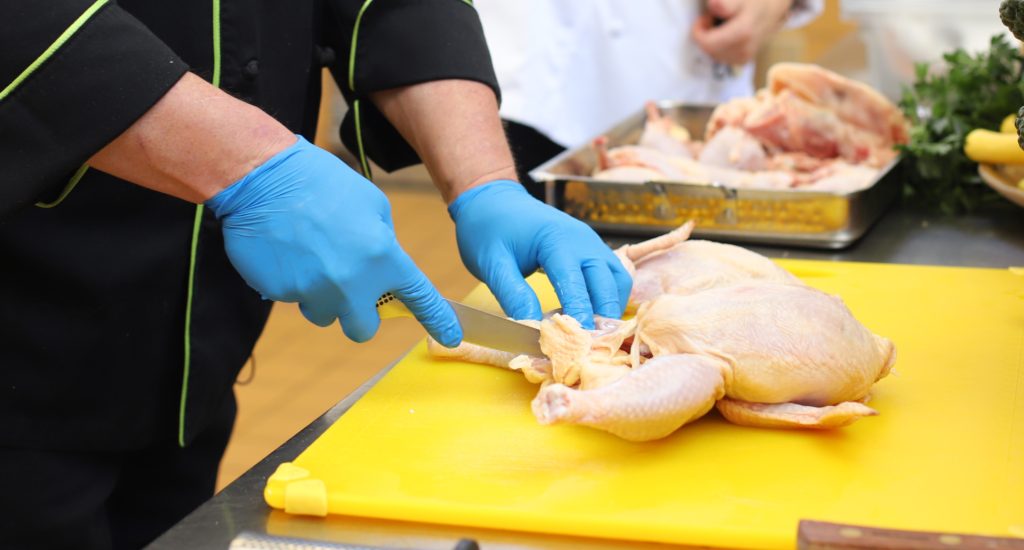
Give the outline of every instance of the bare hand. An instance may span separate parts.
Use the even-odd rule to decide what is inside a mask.
[[[782,25],[793,0],[707,0],[708,13],[696,20],[692,29],[692,35],[697,45],[716,61],[731,65],[742,65],[751,61],[761,47]],[[718,27],[713,25],[713,17],[725,20]]]

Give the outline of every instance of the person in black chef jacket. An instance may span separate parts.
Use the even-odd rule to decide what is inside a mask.
[[[329,66],[350,106],[340,134],[368,173],[368,157],[387,171],[423,161],[449,207],[464,264],[494,292],[509,316],[539,319],[540,305],[522,277],[542,266],[555,283],[564,311],[591,327],[594,314],[620,316],[632,281],[605,245],[587,226],[529,197],[518,183],[497,113],[499,91],[472,3],[460,0],[182,0],[171,2],[132,0],[0,1],[0,397],[0,548],[137,548],[147,543],[210,496],[236,411],[232,383],[252,349],[274,300],[298,302],[305,317],[321,326],[338,322],[347,337],[364,342],[377,330],[376,297],[391,291],[409,307],[432,336],[449,346],[462,340],[454,313],[396,242],[387,200],[368,180],[310,142],[318,110],[320,67]]]

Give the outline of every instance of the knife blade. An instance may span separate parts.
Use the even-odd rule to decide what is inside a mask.
[[[525,325],[504,317],[449,299],[445,299],[452,307],[462,328],[464,341],[478,345],[512,353],[543,356],[539,343],[540,335],[539,329]],[[377,300],[377,311],[382,319],[392,318],[397,316],[413,317],[412,313],[392,293],[386,293]]]

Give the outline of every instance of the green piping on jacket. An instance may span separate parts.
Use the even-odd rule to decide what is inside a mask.
[[[193,302],[197,252],[201,223],[203,217],[204,205],[198,204],[195,210],[190,248],[188,280],[184,332],[184,360],[179,415],[178,443],[180,447],[185,447],[185,418],[191,354],[191,318]]]
[[[353,103],[353,107],[357,145],[360,162],[364,177],[372,181],[372,174],[368,160],[365,153],[362,136],[360,109],[360,100],[356,99]]]
[[[47,60],[83,26],[108,0],[96,0],[93,4],[82,13],[70,26],[66,28],[50,46],[23,71],[10,83],[0,92],[0,102],[12,92],[37,69]]]
[[[213,71],[211,84],[218,88],[220,87],[221,67],[221,31],[220,8],[220,0],[212,0],[213,31]]]
[[[79,30],[88,22],[97,11],[106,4],[108,0],[97,0],[88,8],[68,27],[62,33],[45,51],[0,92],[0,101],[9,95],[47,60]],[[50,202],[39,201],[34,204],[38,207],[49,209],[61,204],[75,187],[90,167],[83,163],[75,172],[56,199]]]
[[[374,0],[365,0],[358,13],[354,24],[350,50],[349,63],[348,86],[351,91],[355,93],[354,80],[354,72],[358,35],[363,15],[373,1]]]
[[[357,45],[359,32],[363,16],[373,0],[365,0],[357,14],[353,29],[353,32],[350,49],[348,72],[348,86],[351,92],[355,93],[355,87],[354,83]],[[364,177],[372,181],[372,174],[368,160],[365,154],[361,124],[360,103],[360,99],[354,99],[352,107],[355,124],[356,137],[360,163]],[[472,0],[460,0],[464,3],[472,7],[473,3]]]
[[[353,29],[353,33],[350,48],[348,78],[348,86],[351,92],[355,92],[354,79],[356,54],[357,48],[358,36],[363,16],[373,0],[365,0],[357,14]],[[472,7],[473,3],[472,0],[460,0],[464,3]]]
[[[89,168],[88,164],[82,164],[76,172],[75,172],[56,199],[50,202],[36,202],[34,206],[41,208],[47,209],[55,207],[62,203],[68,195],[72,192]]]
[[[356,137],[360,163],[364,175],[367,179],[372,180],[372,174],[368,160],[365,154],[361,124],[361,119],[360,100],[356,98],[353,102],[352,107],[354,117]],[[349,88],[353,93],[355,92],[354,81],[356,52],[359,32],[363,16],[373,0],[365,0],[358,13],[354,25],[349,60],[348,82]]]
[[[189,256],[189,267],[184,330],[184,354],[182,380],[179,411],[178,443],[180,447],[185,447],[185,421],[188,389],[191,361],[191,322],[195,285],[197,252],[204,209],[204,204],[197,204],[195,210]],[[220,88],[221,66],[221,37],[220,0],[212,0],[212,8],[213,72],[211,80],[211,85]]]

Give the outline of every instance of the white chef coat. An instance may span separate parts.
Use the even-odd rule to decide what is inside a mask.
[[[713,77],[713,60],[692,41],[690,29],[699,15],[702,1],[692,0],[477,0],[474,4],[479,13],[502,92],[501,116],[537,129],[559,144],[571,147],[585,142],[636,111],[648,100],[674,99],[694,103],[716,103],[753,94],[753,64],[737,68],[734,75],[719,80]],[[790,17],[789,26],[805,23],[821,12],[823,0],[811,0]]]

